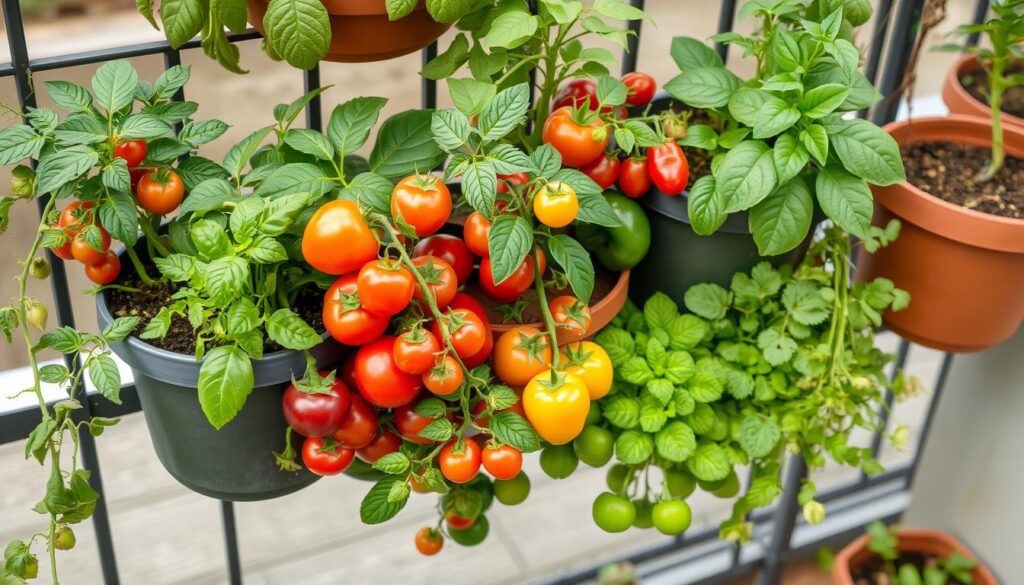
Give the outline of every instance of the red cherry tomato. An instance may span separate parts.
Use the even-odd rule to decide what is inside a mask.
[[[467,218],[464,224],[464,235],[466,244],[471,251],[478,256],[486,258],[489,254],[488,240],[491,223],[487,218],[480,213],[473,211]]]
[[[136,190],[139,183],[143,177],[149,173],[152,169],[144,168],[137,168],[129,170],[130,176],[131,191],[134,193]]]
[[[378,434],[378,416],[373,407],[358,394],[351,394],[351,402],[350,407],[342,419],[339,427],[332,435],[333,439],[343,446],[354,449],[360,449],[370,444]]]
[[[570,108],[566,107],[557,110],[549,116],[543,127],[542,136],[543,142],[552,146],[561,154],[563,165],[571,167],[582,167],[592,162],[605,152],[610,140],[610,135],[603,121],[597,118],[584,120],[585,114],[576,113]]]
[[[426,256],[413,259],[414,264],[427,283],[434,297],[438,307],[446,307],[457,291],[459,282],[454,268],[445,260],[432,256]],[[417,283],[414,289],[413,298],[419,301],[424,302],[423,292]]]
[[[576,335],[582,336],[589,330],[591,322],[591,312],[588,306],[572,295],[561,295],[549,301],[549,309],[556,326]]]
[[[100,250],[95,249],[86,242],[85,235],[87,232],[83,231],[74,236],[70,244],[70,251],[72,256],[81,263],[87,266],[97,264],[105,261],[111,242],[111,239],[108,232],[102,228],[98,228],[100,233]]]
[[[459,441],[453,441],[445,446],[441,451],[438,457],[440,469],[445,478],[454,483],[466,483],[473,479],[479,471],[481,464],[481,448],[475,441],[468,439]],[[461,451],[455,452],[455,444],[461,445]]]
[[[579,108],[583,108],[585,101],[591,111],[596,111],[599,106],[596,93],[596,83],[593,79],[575,79],[564,85],[560,88],[553,101],[552,106],[552,110],[556,110],[567,106],[573,106]]]
[[[488,446],[483,448],[481,457],[483,466],[487,472],[491,474],[495,479],[504,480],[508,480],[513,478],[518,475],[521,470],[523,461],[522,453],[518,450],[508,445],[503,445],[498,447]]]
[[[657,84],[654,78],[646,73],[636,72],[631,72],[622,77],[622,82],[630,90],[625,103],[631,106],[644,106],[651,102],[657,90]]]
[[[634,198],[639,198],[651,190],[651,181],[647,166],[647,160],[643,158],[635,158],[631,157],[623,161],[621,166],[619,178],[619,185],[620,189],[627,197]]]
[[[364,461],[372,464],[384,456],[391,453],[397,452],[401,446],[402,442],[401,438],[396,434],[389,430],[385,430],[366,446],[356,450],[357,455]]]
[[[394,422],[398,431],[405,440],[419,444],[430,444],[436,442],[417,435],[428,425],[436,420],[432,418],[421,415],[415,412],[415,407],[417,403],[413,402],[393,409]]]
[[[106,258],[101,262],[86,266],[85,269],[86,276],[95,283],[101,285],[106,285],[115,281],[119,275],[121,266],[118,255],[113,252],[108,250],[106,254]]]
[[[374,314],[362,307],[358,295],[357,274],[350,273],[339,277],[331,286],[325,295],[322,317],[326,329],[336,341],[348,345],[356,346],[365,344],[383,335],[390,323],[389,317]]]
[[[427,256],[432,256],[443,260],[449,264],[455,272],[457,278],[457,282],[462,283],[467,281],[471,275],[474,265],[474,260],[471,252],[465,241],[455,236],[444,234],[437,234],[424,239],[417,243],[413,250],[412,256],[415,258]]]
[[[71,252],[71,241],[67,241],[62,245],[51,249],[52,252],[59,257],[65,260],[70,260],[74,258]]]
[[[529,183],[530,178],[528,173],[523,172],[509,175],[498,174],[498,178],[497,193],[506,193],[510,192],[510,186],[517,187]]]
[[[177,209],[184,199],[184,183],[181,177],[174,171],[164,168],[149,172],[142,176],[135,191],[139,203],[144,210],[155,215],[166,215]]]
[[[494,342],[493,333],[490,326],[486,310],[478,299],[464,293],[458,292],[449,304],[449,309],[466,309],[476,314],[485,325],[486,333],[484,346],[477,353],[472,356],[462,358],[464,365],[471,369],[483,364],[490,356],[494,346]]]
[[[294,384],[288,386],[283,395],[282,404],[285,421],[297,432],[306,437],[318,437],[330,435],[338,429],[351,404],[351,396],[349,390],[341,380],[335,379],[328,393],[308,393],[298,389]]]
[[[652,182],[665,194],[671,196],[678,196],[686,187],[688,180],[688,162],[680,146],[676,142],[669,141],[658,147],[649,148],[647,153],[648,163],[648,169]]]
[[[383,408],[392,408],[406,404],[414,399],[422,387],[422,382],[419,376],[408,374],[398,369],[393,353],[395,336],[383,336],[361,347],[357,353],[355,363],[356,378],[359,391],[366,400],[375,406]]]
[[[357,280],[357,286],[359,299],[364,309],[376,315],[389,317],[398,313],[405,309],[411,301],[416,289],[415,278],[409,270],[396,261],[379,259],[368,262],[360,269]]]
[[[89,201],[76,201],[71,203],[60,212],[58,227],[69,228],[64,231],[70,237],[72,237],[93,223],[93,214],[91,210],[95,205]]]
[[[578,169],[589,177],[603,189],[607,189],[614,185],[619,176],[620,162],[616,156],[605,153],[589,164]]]
[[[479,271],[480,281],[480,287],[487,296],[499,303],[508,303],[512,302],[528,290],[533,284],[535,272],[534,261],[532,257],[527,257],[519,267],[510,276],[500,283],[495,283],[490,258],[484,258],[481,262]]]
[[[410,374],[421,375],[434,366],[437,353],[441,350],[440,343],[434,334],[421,328],[413,330],[407,330],[397,337],[393,350],[393,354],[396,365],[400,371]]]
[[[302,458],[305,465],[312,473],[323,476],[337,475],[349,467],[355,455],[355,450],[335,444],[325,448],[325,440],[321,437],[310,437],[305,440],[302,447]]]
[[[451,340],[453,348],[460,357],[473,356],[483,348],[486,341],[486,328],[482,320],[474,312],[464,309],[446,310],[444,315],[450,319],[444,323]],[[442,332],[440,323],[436,321],[432,325],[432,330],[439,343],[444,343],[445,338]]]
[[[434,394],[439,395],[450,395],[456,392],[461,386],[464,380],[464,374],[462,368],[455,359],[450,355],[445,355],[444,358],[436,361],[436,365],[423,374],[423,381],[428,390]]]
[[[444,542],[444,537],[439,531],[429,527],[422,527],[416,534],[414,542],[417,549],[420,553],[426,556],[431,556],[437,554],[442,549]]]
[[[305,261],[318,270],[328,274],[339,275],[358,270],[366,263],[376,258],[379,246],[376,237],[362,217],[358,204],[348,200],[333,200],[321,206],[311,217],[304,230],[302,241],[302,253]]]
[[[391,212],[396,221],[399,217],[414,228],[418,237],[432,234],[442,227],[449,217],[452,206],[452,198],[449,190],[442,180],[431,175],[423,174],[403,178],[393,189],[391,201]]]
[[[130,140],[126,141],[122,141],[116,144],[113,150],[114,156],[125,160],[129,170],[137,167],[144,161],[147,153],[147,142],[144,140]]]

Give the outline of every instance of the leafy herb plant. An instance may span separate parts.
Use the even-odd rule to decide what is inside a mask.
[[[910,562],[899,563],[901,556],[899,545],[899,525],[888,526],[878,520],[867,527],[867,533],[870,537],[868,548],[884,560],[884,573],[893,585],[943,585],[954,583],[969,585],[974,582],[972,573],[979,563],[969,558],[954,550],[948,557],[928,559],[922,569]]]
[[[866,237],[871,225],[873,202],[868,184],[888,185],[904,181],[905,175],[897,144],[888,134],[868,121],[843,116],[875,104],[881,97],[859,70],[860,54],[852,42],[853,29],[870,19],[870,4],[860,1],[820,0],[806,5],[802,0],[751,0],[741,9],[742,16],[759,18],[759,27],[752,37],[729,31],[711,39],[741,48],[758,63],[754,78],[744,81],[725,68],[717,53],[695,38],[678,37],[672,43],[672,56],[683,71],[664,86],[670,95],[691,107],[707,110],[718,126],[692,124],[680,144],[706,150],[713,155],[710,174],[699,178],[689,191],[688,210],[694,230],[703,236],[716,232],[729,214],[749,211],[748,225],[762,255],[775,255],[794,249],[808,234],[817,207],[838,226],[859,237]]]

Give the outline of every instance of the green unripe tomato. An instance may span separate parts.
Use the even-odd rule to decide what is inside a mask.
[[[30,269],[30,273],[32,277],[39,280],[43,280],[49,277],[51,273],[51,267],[48,261],[45,257],[37,256],[32,259]]]
[[[611,431],[599,426],[585,426],[581,433],[573,442],[573,449],[579,460],[592,467],[602,467],[608,463],[613,455],[615,438]]]
[[[554,479],[564,479],[572,475],[578,467],[579,460],[574,451],[572,445],[568,444],[564,445],[551,445],[543,449],[540,456],[540,464],[543,471],[550,477]]]
[[[70,526],[65,525],[61,525],[57,527],[54,538],[54,547],[59,550],[70,550],[76,545],[76,537]]]
[[[531,484],[529,479],[525,472],[520,471],[518,475],[508,480],[495,480],[493,487],[495,500],[503,504],[509,506],[517,505],[526,500],[530,492]]]
[[[734,471],[725,479],[719,487],[711,491],[712,494],[720,498],[726,499],[734,497],[738,494],[740,487],[738,477]]]
[[[673,536],[683,533],[691,525],[692,519],[692,513],[689,506],[685,501],[679,500],[672,500],[659,502],[653,507],[652,516],[654,527],[663,534]]]
[[[695,478],[691,474],[684,470],[678,469],[668,469],[664,471],[665,482],[668,490],[673,498],[685,499],[691,495],[696,488],[697,483]]]
[[[654,504],[645,499],[640,498],[632,500],[636,513],[633,523],[633,527],[640,529],[648,529],[653,527],[652,511]]]
[[[624,492],[632,476],[630,469],[626,465],[620,464],[616,464],[608,469],[606,476],[606,484],[611,491],[618,493]]]
[[[602,420],[601,410],[597,401],[591,402],[585,422],[586,425],[595,425],[599,424]]]
[[[494,489],[490,478],[483,474],[479,474],[464,485],[479,493],[482,497],[482,511],[486,511],[492,506],[494,499]]]
[[[482,542],[486,537],[489,531],[489,523],[486,517],[481,514],[472,525],[464,529],[453,529],[449,527],[448,532],[452,540],[461,545],[466,546],[475,546]]]
[[[626,498],[609,492],[603,492],[595,500],[592,507],[592,513],[595,524],[604,531],[614,533],[623,532],[633,525],[636,515],[634,504]]]

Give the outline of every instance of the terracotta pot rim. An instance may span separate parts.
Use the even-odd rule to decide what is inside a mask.
[[[983,248],[1014,253],[1024,253],[1024,220],[999,216],[968,209],[938,198],[906,181],[902,183],[885,187],[872,187],[878,202],[902,218],[912,222],[927,230],[952,240]],[[990,128],[988,121],[982,117],[955,114],[943,117],[925,117],[893,122],[883,127],[901,146],[915,142],[933,142],[942,139],[981,146],[991,146],[991,139],[978,139],[969,135],[971,131]],[[1024,129],[1008,126],[1004,127],[1007,153],[1024,158]],[[914,136],[914,130],[928,129],[930,136],[919,138]],[[944,138],[934,137],[936,129]]]
[[[385,0],[321,0],[329,14],[340,16],[373,16],[386,15],[387,13]],[[415,11],[426,10],[424,1],[420,0],[414,10]],[[269,0],[254,0],[263,5],[269,5]]]
[[[978,115],[991,116],[991,111],[988,105],[974,97],[961,83],[960,78],[965,74],[981,70],[982,66],[976,54],[965,54],[958,58],[950,68],[942,92],[943,102],[948,106],[955,106],[957,103],[975,110]],[[1024,126],[1024,119],[1003,111],[1001,118],[1004,122]]]
[[[976,585],[998,585],[998,581],[981,559],[949,533],[940,530],[917,528],[903,528],[898,531],[899,551],[928,552],[937,548],[951,552],[955,551],[977,561],[978,565],[973,572]],[[850,569],[875,554],[867,548],[871,537],[865,533],[842,549],[836,557],[832,573],[833,580],[836,585],[853,585]]]

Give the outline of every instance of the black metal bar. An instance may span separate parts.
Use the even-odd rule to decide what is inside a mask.
[[[759,581],[760,585],[779,585],[782,576],[784,556],[790,549],[792,536],[799,510],[798,497],[802,481],[807,476],[807,466],[802,456],[794,455],[789,458],[784,481],[782,498],[775,511],[772,523],[772,537],[765,549],[764,565]]]
[[[242,585],[242,575],[238,544],[236,520],[234,510],[233,503],[229,501],[221,501],[221,509],[227,559],[229,582],[232,585]]]
[[[877,72],[883,47],[884,47],[890,19],[890,13],[892,6],[892,0],[880,0],[879,4],[876,10],[868,56],[865,66],[864,75],[873,85],[877,76]]]
[[[886,389],[884,399],[884,405],[879,407],[878,413],[879,417],[879,426],[872,436],[871,448],[872,456],[877,459],[880,452],[885,430],[887,429],[888,424],[894,399],[894,394],[890,389]],[[901,339],[894,368],[890,375],[890,383],[894,380],[899,373],[905,366],[909,354],[910,342],[904,339]],[[862,480],[868,477],[866,473],[862,472]]]
[[[306,116],[307,128],[319,131],[323,129],[322,112],[322,103],[321,96],[317,95],[309,103],[306,108]],[[320,67],[318,65],[313,68],[304,72],[304,89],[306,93],[321,88],[320,71]]]
[[[878,105],[872,115],[872,121],[880,126],[895,119],[900,104],[900,96],[893,95],[904,77],[916,34],[919,27],[919,19],[924,0],[898,0],[897,9],[892,28],[888,51],[878,89],[885,99]]]
[[[934,391],[918,441],[906,482],[906,489],[910,490],[916,477],[922,454],[927,442],[934,420],[948,377],[952,364],[954,354],[945,353],[936,382]]]
[[[638,54],[640,43],[640,39],[642,20],[633,20],[628,22],[628,30],[633,34],[629,34],[627,38],[627,47],[622,56],[621,71],[622,75],[635,71],[637,68]],[[630,0],[630,5],[643,11],[645,6],[645,0]]]
[[[732,31],[736,9],[736,0],[722,0],[721,5],[717,32],[722,33]],[[720,42],[716,42],[715,49],[721,58],[723,62],[727,62],[728,56],[728,45]]]
[[[989,0],[977,0],[975,7],[975,11],[972,20],[973,23],[978,24],[982,23],[988,15],[989,5],[990,5]],[[974,32],[969,35],[966,42],[968,46],[974,46],[978,44],[980,37],[980,32]]]
[[[437,107],[437,82],[424,76],[421,81],[421,104],[424,109],[433,109]],[[438,46],[436,40],[422,50],[422,63],[424,67],[438,55]]]

